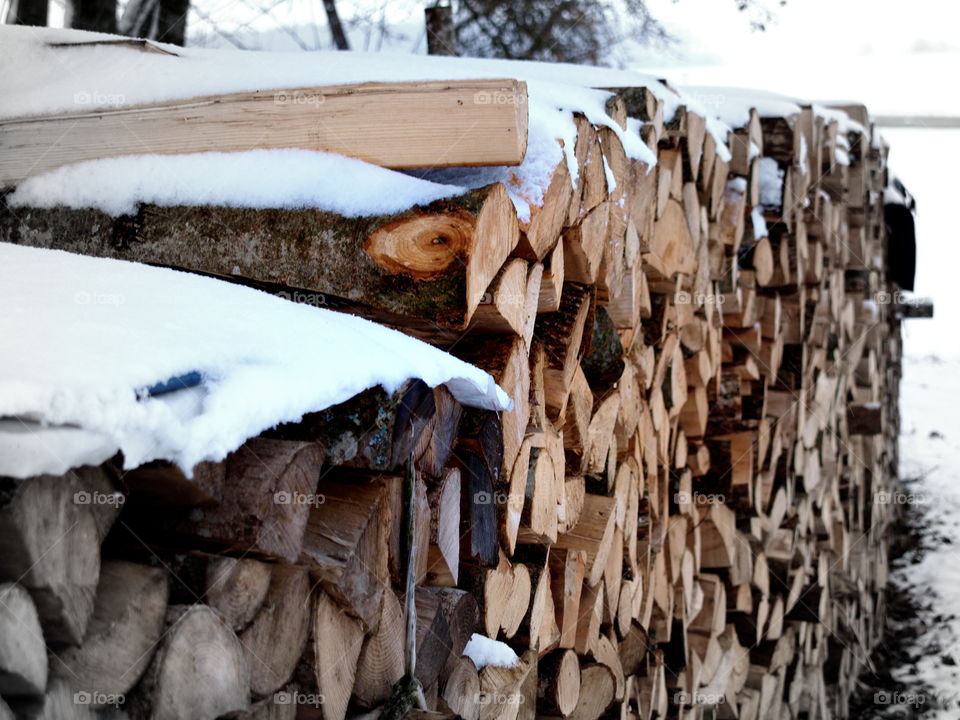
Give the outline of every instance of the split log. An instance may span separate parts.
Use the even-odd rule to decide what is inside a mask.
[[[569,717],[573,712],[579,700],[581,679],[580,667],[576,652],[569,650],[556,650],[539,661],[539,681],[537,711],[540,715]]]
[[[480,679],[473,661],[466,657],[460,657],[451,661],[452,665],[447,676],[442,697],[450,709],[465,720],[479,720]]]
[[[100,538],[88,491],[74,472],[61,476],[42,475],[24,480],[8,480],[6,491],[0,498],[0,546],[5,550],[0,556],[0,580],[18,583],[30,592],[42,625],[46,643],[55,646],[80,644],[93,611],[95,594],[100,567]]]
[[[403,626],[404,618],[403,608],[393,591],[385,591],[382,596],[381,615],[376,631],[365,639],[358,659],[355,682],[352,691],[354,700],[362,707],[375,707],[389,699],[394,686],[405,673],[403,634],[397,630]]]
[[[48,670],[47,656],[37,612],[29,593],[22,587],[13,583],[2,583],[0,587],[0,694],[8,698],[23,696],[42,696],[47,686]]]
[[[250,675],[250,689],[254,695],[260,697],[272,694],[288,682],[303,651],[309,630],[310,610],[310,582],[306,568],[287,565],[278,565],[273,568],[269,588],[261,608],[250,624],[239,636]]]
[[[318,487],[317,500],[323,500],[310,506],[299,562],[309,567],[312,576],[323,583],[326,590],[349,612],[363,621],[366,628],[375,630],[380,614],[381,595],[389,577],[389,553],[391,535],[396,531],[391,500],[391,486],[398,486],[399,478],[386,476],[370,477],[358,474],[328,473]]]
[[[428,494],[430,509],[429,535],[430,539],[426,584],[440,586],[455,586],[458,580],[459,570],[461,493],[461,474],[459,469],[450,467],[439,485],[429,490]]]
[[[90,695],[94,706],[100,705],[100,698],[123,696],[134,686],[146,669],[160,640],[164,626],[169,592],[167,574],[161,569],[120,561],[105,561],[101,568],[94,612],[81,645],[57,653],[52,669],[55,674],[64,679],[74,691]]]
[[[592,664],[584,666],[581,670],[581,679],[578,700],[572,713],[568,716],[570,720],[592,720],[601,716],[613,701],[615,688],[614,677],[609,668],[601,664]]]
[[[311,627],[306,649],[296,672],[297,683],[308,697],[313,696],[320,702],[300,704],[297,717],[321,720],[344,720],[356,676],[357,664],[364,640],[364,633],[360,623],[340,609],[328,594],[320,589],[314,591],[311,612]]]
[[[298,557],[320,470],[320,451],[316,444],[259,438],[253,438],[227,458],[223,501],[215,507],[199,507],[176,515],[145,518],[147,522],[167,528],[184,537],[196,538],[200,542],[243,552],[252,552],[293,562]]]
[[[166,628],[152,660],[126,707],[133,718],[159,720],[186,717],[212,720],[228,712],[247,709],[249,702],[248,670],[241,645],[232,631],[227,628],[212,609],[203,605],[170,606],[166,618]]]

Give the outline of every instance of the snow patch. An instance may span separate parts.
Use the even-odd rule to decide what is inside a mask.
[[[22,182],[8,198],[12,206],[96,208],[114,216],[135,213],[140,202],[163,206],[194,205],[258,208],[316,208],[349,217],[394,213],[466,192],[465,186],[431,182],[382,168],[359,160],[330,153],[291,149],[276,149],[229,153],[214,152],[178,155],[139,155],[100,159],[61,167]]]
[[[12,420],[0,428],[6,435],[0,443],[1,474],[21,477],[99,461],[122,449],[126,469],[157,459],[171,460],[188,473],[198,461],[222,459],[246,440],[280,423],[298,421],[305,413],[323,410],[378,384],[391,392],[413,377],[433,386],[444,384],[464,404],[493,409],[509,409],[513,403],[488,374],[414,338],[357,317],[283,299],[245,287],[169,269],[0,243],[0,337],[17,339],[0,356],[0,416],[47,425],[43,437],[24,437],[37,426]],[[202,379],[197,386],[152,397],[143,389],[192,373]],[[83,435],[56,426],[79,428]]]
[[[505,667],[513,667],[518,664],[519,658],[509,646],[502,642],[494,640],[480,634],[474,633],[464,649],[463,654],[471,659],[479,670],[486,666]]]

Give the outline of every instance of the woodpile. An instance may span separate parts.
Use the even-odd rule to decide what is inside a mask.
[[[460,407],[446,389],[412,381],[392,394],[378,388],[252,439],[222,462],[197,465],[191,477],[160,461],[121,475],[113,463],[54,476],[6,482],[0,498],[0,695],[13,712],[32,717],[83,717],[117,703],[130,718],[317,718],[339,720],[376,709],[389,718],[432,712],[468,720],[710,718],[843,718],[854,683],[882,632],[887,564],[885,538],[896,459],[900,333],[894,305],[870,300],[886,292],[882,196],[887,156],[863,107],[843,108],[854,122],[812,105],[789,117],[759,117],[730,133],[728,155],[700,115],[683,107],[666,118],[662,101],[643,88],[615,88],[607,109],[624,129],[637,127],[659,160],[653,168],[627,156],[616,132],[577,116],[576,178],[562,161],[530,218],[520,218],[500,183],[394,216],[346,219],[315,210],[144,207],[134,219],[64,208],[3,210],[2,240],[186,268],[365,315],[426,339],[487,370],[512,398],[515,409],[501,414]],[[506,642],[520,658],[514,667],[478,667],[462,653],[474,632]]]

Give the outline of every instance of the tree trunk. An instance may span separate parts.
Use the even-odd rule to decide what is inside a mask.
[[[159,7],[159,13],[156,40],[181,46],[185,46],[187,17],[189,10],[189,0],[160,0]]]
[[[6,19],[6,24],[14,24],[34,26],[46,26],[48,22],[48,0],[14,0],[9,7]]]
[[[451,5],[424,8],[425,16],[428,54],[434,55],[457,56],[455,25],[453,19],[453,11]]]
[[[65,23],[69,28],[115,34],[117,33],[117,0],[72,0],[67,7]]]
[[[331,36],[335,46],[339,50],[350,50],[349,44],[337,9],[335,0],[323,0],[324,9],[327,17],[330,28]]]

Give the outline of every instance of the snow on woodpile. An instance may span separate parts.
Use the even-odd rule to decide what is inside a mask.
[[[801,108],[795,99],[772,92],[753,89],[717,86],[683,86],[683,91],[699,101],[702,106],[714,116],[733,128],[744,128],[749,122],[751,109],[755,109],[759,117],[786,117],[799,113]]]
[[[506,644],[477,633],[473,633],[462,654],[471,659],[478,670],[488,666],[501,667],[512,667],[518,664],[519,658],[512,648]]]
[[[625,131],[608,113],[606,104],[612,93],[598,88],[643,87],[664,101],[664,119],[669,121],[678,108],[698,109],[696,100],[670,88],[650,75],[611,69],[549,63],[349,52],[273,53],[185,48],[156,44],[163,52],[140,51],[118,43],[68,48],[62,45],[117,40],[115,36],[77,31],[0,26],[0,59],[7,71],[0,77],[1,119],[99,109],[236,92],[382,81],[386,82],[512,78],[526,82],[529,95],[528,147],[520,167],[465,168],[445,171],[439,183],[470,188],[501,181],[510,189],[521,219],[528,218],[530,205],[539,206],[557,164],[565,156],[573,183],[579,168],[573,155],[576,135],[573,113],[581,113],[594,125],[610,127],[618,136],[628,157],[654,165],[657,158],[633,127]],[[157,178],[137,181],[125,196],[154,202],[165,194],[182,203],[188,191],[201,183],[204,165],[190,158],[129,164],[92,161],[70,173],[49,173],[31,182],[13,201],[42,206],[83,202],[106,210],[110,202],[101,198],[116,189],[113,173],[153,171]],[[291,196],[304,206],[336,211],[345,188],[376,205],[378,194],[361,188],[361,183],[334,172],[320,185],[311,181],[316,172],[298,173],[285,182],[284,207],[289,207]],[[716,138],[718,154],[727,158],[727,127],[706,113],[708,131]],[[251,187],[247,192],[232,192],[230,202],[262,208],[264,193]],[[415,195],[434,195],[439,188],[399,180]],[[164,178],[167,184],[182,185],[183,191],[155,191]],[[283,164],[285,157],[261,159],[271,168]],[[199,191],[193,204],[201,204],[209,198]],[[245,179],[253,187],[259,180],[256,174]],[[330,161],[320,158],[314,161],[318,169]],[[243,178],[231,184],[238,191]],[[309,161],[299,160],[298,171]]]
[[[509,409],[510,400],[487,373],[411,337],[356,317],[282,299],[255,290],[196,275],[115,260],[90,258],[57,251],[0,244],[0,337],[8,339],[0,361],[0,443],[0,475],[20,477],[102,462],[121,449],[127,469],[155,459],[169,459],[189,473],[197,461],[220,459],[266,429],[344,401],[377,384],[391,391],[413,377],[433,386],[444,383],[461,403],[492,409]],[[166,384],[194,386],[173,392],[150,394]]]
[[[135,213],[139,202],[162,206],[197,205],[260,208],[296,208],[316,207],[347,217],[394,213],[466,192],[467,187],[433,182],[335,154],[294,149],[278,149],[228,153],[215,152],[180,155],[140,155],[109,158],[65,166],[26,180],[8,197],[13,206],[96,208],[115,216]]]

